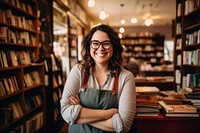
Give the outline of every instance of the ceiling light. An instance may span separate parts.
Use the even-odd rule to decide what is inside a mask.
[[[120,32],[118,35],[120,39],[122,38],[122,34]]]
[[[146,20],[145,21],[145,25],[148,26],[152,25],[153,24],[153,20],[150,18]]]
[[[137,24],[137,18],[132,18],[131,21],[131,23],[135,24],[136,22]]]
[[[104,10],[102,10],[99,15],[99,18],[102,20],[106,19],[106,15],[107,16]]]
[[[123,19],[121,19],[120,23],[123,24],[125,24],[125,20]]]
[[[120,33],[124,33],[125,31],[125,30],[122,26],[119,30]]]
[[[95,5],[95,1],[93,0],[88,0],[88,7],[94,7]]]
[[[125,20],[123,18],[122,20],[123,8],[124,4],[120,4],[121,8],[120,17],[120,22],[121,24],[125,24]]]

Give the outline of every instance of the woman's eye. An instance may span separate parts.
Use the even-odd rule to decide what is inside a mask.
[[[109,42],[105,42],[104,45],[110,45],[110,43]]]
[[[98,43],[93,43],[93,45],[98,45]]]

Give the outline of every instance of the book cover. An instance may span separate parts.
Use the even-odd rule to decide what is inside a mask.
[[[7,27],[0,27],[0,41],[5,42],[9,41],[7,39]]]
[[[153,86],[136,86],[136,92],[159,92],[159,89],[157,87]]]
[[[164,110],[168,113],[196,113],[197,111],[197,109],[193,106],[192,106],[190,101],[174,100],[163,100],[158,102]]]
[[[199,113],[167,113],[162,107],[160,110],[161,114],[162,114],[167,117],[199,117],[200,116]]]

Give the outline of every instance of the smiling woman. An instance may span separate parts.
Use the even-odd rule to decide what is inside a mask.
[[[82,62],[74,66],[69,74],[63,93],[61,101],[61,113],[65,121],[69,123],[69,132],[85,132],[89,133],[108,132],[128,132],[130,129],[135,115],[136,109],[136,98],[134,77],[132,73],[126,70],[122,66],[123,60],[122,55],[123,49],[117,32],[113,30],[110,26],[106,25],[98,25],[90,30],[90,31],[83,41],[82,44],[83,47],[82,52]]]

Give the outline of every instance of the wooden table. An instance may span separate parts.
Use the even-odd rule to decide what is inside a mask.
[[[160,114],[159,116],[136,116],[133,123],[131,133],[200,133],[200,117],[191,118],[183,117],[165,117]]]

